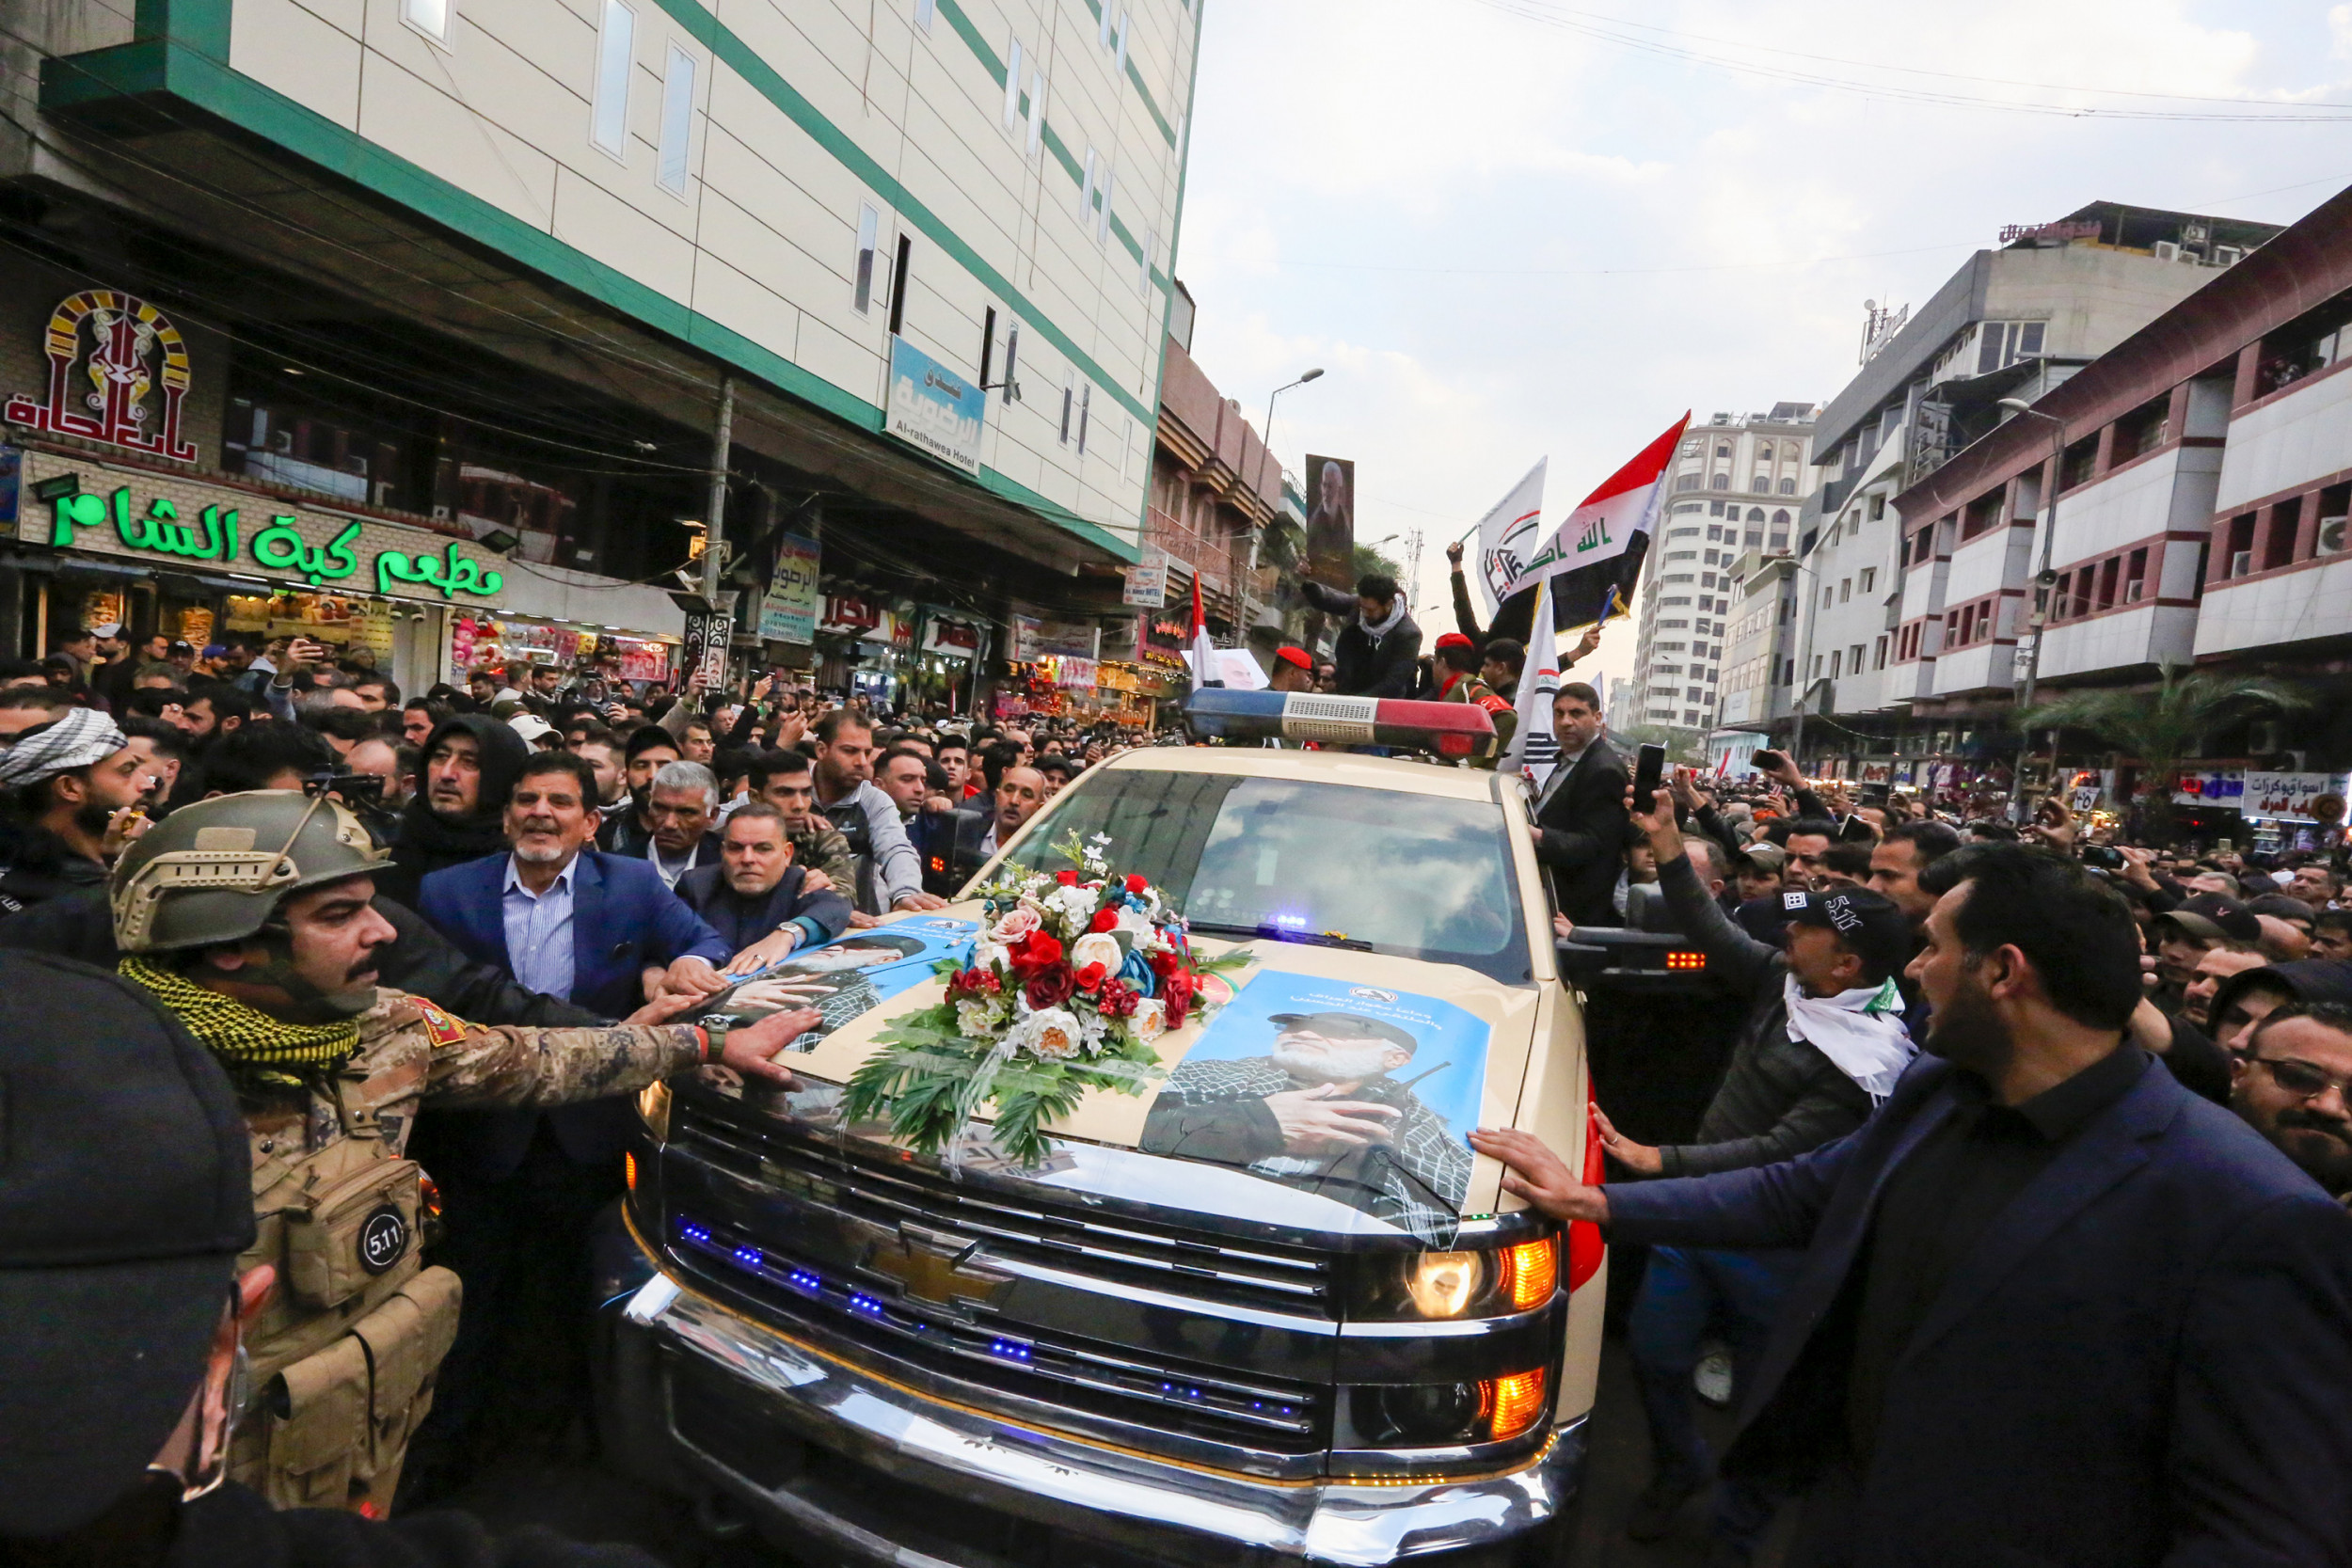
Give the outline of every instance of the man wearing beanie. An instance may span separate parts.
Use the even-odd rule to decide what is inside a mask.
[[[0,1308],[10,1328],[0,1339],[0,1562],[142,1568],[651,1568],[651,1560],[628,1547],[581,1547],[534,1528],[500,1543],[469,1515],[440,1513],[388,1524],[316,1508],[281,1512],[226,1474],[239,1419],[268,1420],[237,1370],[243,1343],[273,1298],[292,1288],[277,1267],[248,1259],[258,1239],[248,1129],[229,1077],[170,1013],[138,986],[60,958],[0,951],[0,1080],[9,1090],[0,1121]]]
[[[418,906],[421,881],[430,873],[507,851],[503,815],[515,783],[531,753],[531,746],[512,725],[486,714],[458,714],[441,721],[431,733],[423,749],[425,763],[421,786],[402,815],[390,864],[378,878],[379,890],[413,909]]]

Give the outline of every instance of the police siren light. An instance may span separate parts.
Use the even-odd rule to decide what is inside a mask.
[[[1193,692],[1184,708],[1198,734],[1240,740],[1277,739],[1334,745],[1372,745],[1431,751],[1446,758],[1467,758],[1492,741],[1496,731],[1486,712],[1477,705],[1292,692],[1248,691],[1204,687]]]

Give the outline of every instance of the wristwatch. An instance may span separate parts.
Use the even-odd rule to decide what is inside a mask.
[[[725,1015],[717,1015],[703,1021],[701,1025],[707,1039],[706,1062],[715,1062],[723,1057],[725,1041],[733,1026],[733,1020]]]

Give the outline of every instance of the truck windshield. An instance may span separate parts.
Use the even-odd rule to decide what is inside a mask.
[[[1465,966],[1512,985],[1532,978],[1522,916],[1500,805],[1332,784],[1109,768],[1065,789],[1010,860],[1028,868],[1057,871],[1067,864],[1051,848],[1074,830],[1083,836],[1108,834],[1113,869],[1141,874],[1155,882],[1198,928],[1219,935],[1286,931],[1307,941],[1331,933],[1383,954]]]

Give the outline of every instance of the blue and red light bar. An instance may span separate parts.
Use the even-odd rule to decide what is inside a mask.
[[[1279,739],[1344,746],[1379,746],[1431,751],[1449,758],[1470,757],[1490,745],[1496,733],[1488,714],[1477,705],[1292,692],[1245,691],[1209,687],[1193,691],[1184,709],[1199,734],[1231,739]]]

